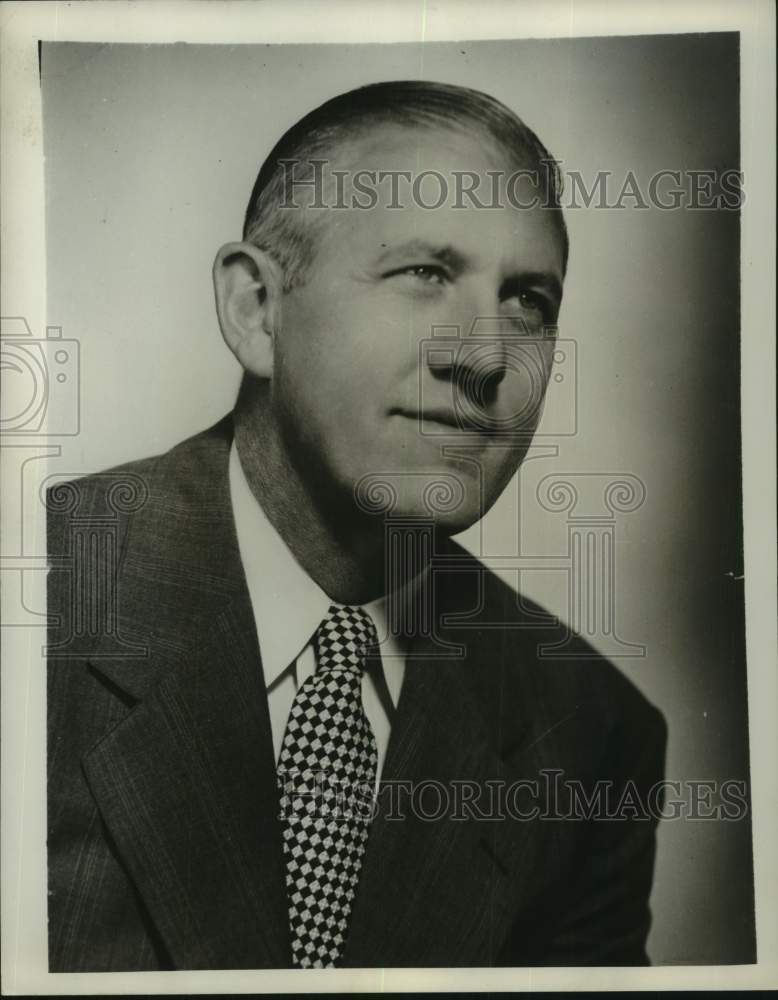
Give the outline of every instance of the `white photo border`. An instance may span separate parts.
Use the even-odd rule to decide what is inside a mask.
[[[36,651],[43,645],[38,630],[12,629],[3,634],[2,715],[2,976],[6,995],[57,994],[229,993],[458,991],[755,988],[778,985],[778,786],[774,764],[778,757],[778,649],[776,640],[775,313],[775,96],[775,13],[769,0],[741,2],[609,2],[540,0],[417,3],[373,0],[357,5],[345,0],[329,0],[326,20],[314,0],[249,2],[230,0],[211,2],[102,2],[84,3],[7,2],[0,9],[2,33],[2,316],[24,315],[35,329],[46,328],[44,195],[38,41],[249,43],[407,42],[738,31],[741,39],[741,151],[748,198],[742,210],[742,421],[746,618],[757,949],[760,960],[753,966],[656,967],[645,969],[402,969],[55,974],[46,972],[45,755],[45,669]],[[9,498],[3,494],[3,532],[7,538],[20,528]],[[43,513],[28,528],[33,551],[45,551]]]

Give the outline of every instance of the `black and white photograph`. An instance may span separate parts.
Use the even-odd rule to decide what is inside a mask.
[[[7,993],[122,993],[459,990],[776,986],[774,700],[778,683],[775,637],[774,95],[774,10],[754,0],[731,13],[725,4],[616,4],[610,23],[592,5],[513,3],[476,5],[331,5],[256,3],[36,4],[24,47],[10,28],[25,4],[6,4],[8,63],[30,84],[2,114],[16,172],[3,182],[2,421],[3,475],[3,972]],[[27,184],[27,214],[12,204]]]

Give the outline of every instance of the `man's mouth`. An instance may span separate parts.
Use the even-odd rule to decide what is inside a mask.
[[[399,415],[407,419],[413,420],[423,433],[426,426],[432,429],[452,433],[459,432],[487,434],[490,430],[487,421],[464,413],[452,407],[442,406],[438,407],[426,407],[420,410],[414,410],[398,408],[390,411],[390,415]]]

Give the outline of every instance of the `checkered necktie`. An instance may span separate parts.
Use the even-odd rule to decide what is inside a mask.
[[[376,740],[362,708],[361,681],[368,648],[377,645],[377,633],[369,615],[358,607],[333,604],[315,635],[317,670],[299,687],[289,715],[278,764],[286,879],[294,966],[301,967],[334,967],[342,952],[369,831],[377,764]]]

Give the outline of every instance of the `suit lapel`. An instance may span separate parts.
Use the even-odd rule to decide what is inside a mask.
[[[83,760],[85,773],[114,846],[177,968],[277,967],[289,964],[289,949],[274,757],[255,623],[239,557],[230,504],[227,469],[231,428],[225,424],[162,459],[148,478],[148,502],[131,524],[117,581],[121,631],[148,648],[146,660],[102,658],[99,648],[91,658],[93,667],[138,704]]]
[[[485,678],[505,656],[503,637],[494,631],[465,643],[465,658],[429,659],[432,643],[418,641],[408,661],[382,779],[378,812],[372,825],[345,955],[346,966],[431,966],[492,964],[521,900],[529,902],[533,878],[543,845],[537,820],[505,823],[494,818],[505,807],[500,794],[520,775],[537,779],[538,763],[532,751],[512,753],[510,771],[497,750],[499,734],[489,733],[475,701],[470,677]],[[542,796],[536,799],[533,788],[517,788],[511,802],[512,811],[529,816],[542,808]],[[518,719],[512,729],[511,740],[514,750],[530,728]],[[442,638],[463,641],[449,630]],[[438,599],[436,607],[445,611],[447,606]]]

